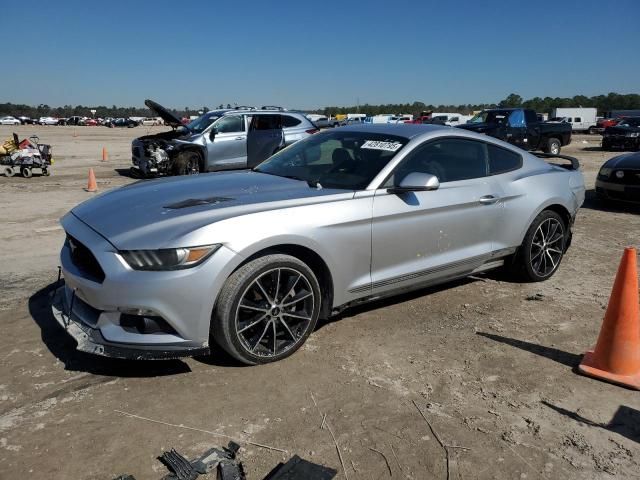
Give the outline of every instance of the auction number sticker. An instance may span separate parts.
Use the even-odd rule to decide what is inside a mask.
[[[394,152],[401,148],[402,144],[397,142],[373,141],[367,141],[360,147],[363,149],[369,149],[389,151]]]

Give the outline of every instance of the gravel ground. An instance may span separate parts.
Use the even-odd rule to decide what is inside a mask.
[[[373,479],[392,477],[415,479],[443,479],[447,477],[446,455],[435,434],[449,447],[449,470],[451,479],[581,479],[640,478],[640,399],[638,393],[575,374],[582,353],[595,343],[622,250],[627,245],[639,246],[640,212],[636,209],[602,207],[592,196],[596,169],[612,154],[599,150],[600,136],[577,135],[563,152],[580,158],[589,192],[574,229],[574,242],[556,276],[541,284],[515,284],[495,274],[461,281],[353,309],[320,326],[300,352],[277,364],[245,368],[217,352],[212,357],[160,362],[127,362],[82,355],[48,313],[47,291],[56,277],[57,255],[64,238],[57,220],[74,205],[93,195],[84,191],[90,166],[95,170],[100,191],[135,181],[127,176],[131,138],[161,127],[116,130],[99,127],[21,127],[14,128],[21,138],[37,132],[42,142],[54,145],[55,163],[51,177],[0,178],[0,199],[3,209],[0,283],[4,294],[0,300],[0,478],[109,479],[127,471],[140,479],[158,479],[165,471],[155,457],[171,446],[190,457],[227,442],[223,437],[125,416],[120,411],[173,424],[189,426],[232,437],[244,446],[240,454],[250,480],[261,479],[270,469],[293,453],[339,470],[338,478]],[[325,414],[344,460],[344,474],[329,430],[320,428]],[[259,443],[289,451],[288,455],[247,442]],[[0,140],[9,136],[13,127],[0,127]],[[109,160],[100,162],[102,146],[107,148]]]

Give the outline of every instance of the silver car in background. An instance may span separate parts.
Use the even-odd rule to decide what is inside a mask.
[[[139,183],[116,189],[77,206],[61,220],[68,237],[60,253],[64,284],[57,291],[52,305],[55,317],[77,341],[79,350],[110,356],[132,358],[165,358],[206,353],[214,342],[242,363],[254,364],[280,360],[298,349],[314,329],[316,322],[352,305],[504,266],[524,281],[543,281],[555,274],[571,239],[571,228],[586,191],[576,160],[565,166],[552,164],[509,144],[487,136],[448,127],[421,125],[375,125],[338,128],[321,132],[280,151],[251,171],[225,172]]]
[[[257,165],[277,151],[318,131],[315,125],[302,113],[277,108],[247,109],[226,109],[207,112],[187,125],[183,125],[180,119],[159,104],[147,99],[144,103],[174,130],[151,135],[147,135],[136,139],[132,142],[132,169],[138,176],[173,175],[185,175],[214,171],[249,168]]]

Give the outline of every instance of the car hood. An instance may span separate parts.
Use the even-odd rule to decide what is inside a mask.
[[[617,126],[612,126],[608,127],[605,129],[605,133],[612,134],[624,134],[630,132],[638,132],[640,131],[640,127],[625,126],[615,125]]]
[[[353,195],[352,190],[318,189],[309,186],[306,182],[246,170],[241,171],[216,173],[139,182],[113,190],[85,202],[72,209],[71,213],[109,241],[118,249],[148,249],[181,247],[182,237],[205,226],[228,218],[264,211],[329,201],[332,195],[342,199]]]
[[[148,108],[158,116],[162,118],[165,123],[170,126],[176,128],[179,126],[183,125],[180,119],[170,112],[163,106],[147,98],[144,103]]]
[[[640,169],[640,152],[634,152],[621,155],[614,157],[608,160],[603,166],[620,169]]]

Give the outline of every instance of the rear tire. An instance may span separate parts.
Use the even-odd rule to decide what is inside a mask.
[[[566,223],[559,214],[550,210],[544,210],[532,222],[514,259],[513,272],[518,279],[525,282],[537,282],[547,280],[557,271],[565,252],[570,237]]]
[[[24,178],[31,178],[33,175],[32,169],[28,167],[24,167],[21,169],[21,173]]]
[[[589,135],[593,135],[597,133],[596,131],[596,127],[589,127],[588,132]]]
[[[3,174],[7,177],[13,177],[15,173],[12,167],[8,166],[5,166],[3,170]]]
[[[559,154],[561,150],[561,141],[555,138],[549,138],[547,141],[546,145],[545,152],[548,153],[555,155]]]
[[[300,348],[315,328],[321,307],[321,295],[319,283],[313,271],[302,261],[292,256],[281,254],[269,254],[251,261],[234,272],[225,282],[213,311],[211,327],[211,339],[233,357],[244,364],[252,365],[273,362],[286,358]]]

